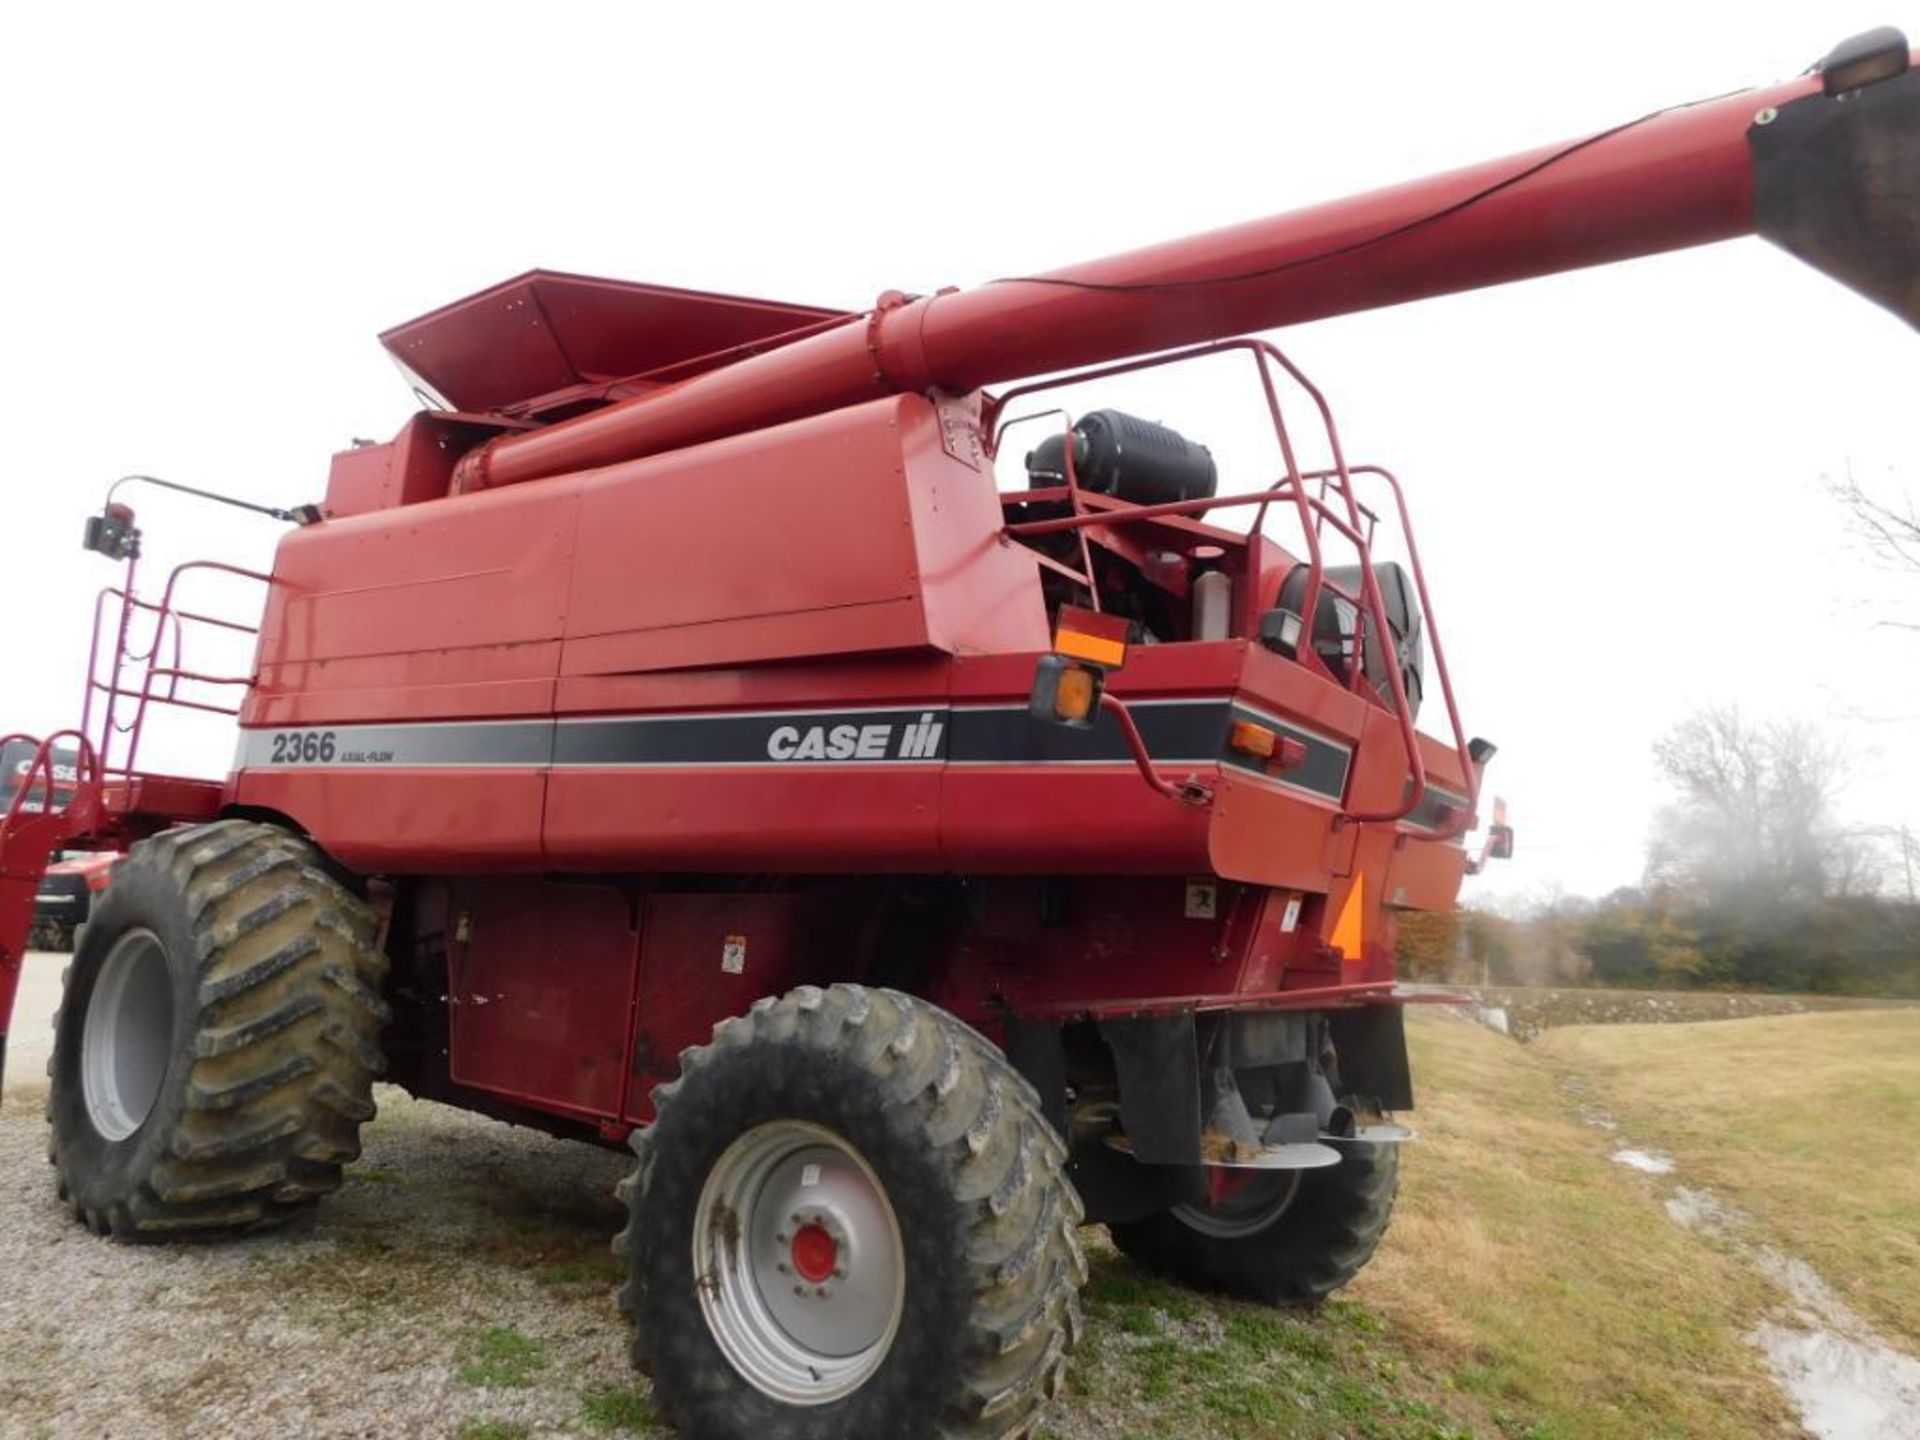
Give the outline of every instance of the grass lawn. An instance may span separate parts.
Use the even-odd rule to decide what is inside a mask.
[[[1061,1437],[1418,1437],[1437,1440],[1466,1435],[1554,1440],[1793,1433],[1787,1410],[1741,1334],[1760,1319],[1769,1296],[1739,1264],[1670,1223],[1645,1184],[1607,1159],[1607,1138],[1579,1121],[1553,1070],[1529,1049],[1453,1018],[1418,1015],[1410,1026],[1420,1110],[1412,1117],[1422,1137],[1404,1157],[1401,1204],[1381,1255],[1342,1298],[1314,1314],[1291,1314],[1193,1296],[1150,1280],[1114,1253],[1096,1254],[1089,1296],[1090,1338],[1073,1371],[1073,1393],[1054,1426]]]
[[[1897,1341],[1920,1346],[1920,1010],[1788,1016],[1711,1025],[1595,1027],[1552,1032],[1535,1047],[1549,1060],[1585,1075],[1634,1141],[1666,1150],[1678,1161],[1677,1181],[1706,1186],[1755,1217],[1762,1231],[1811,1265],[1845,1300]]]

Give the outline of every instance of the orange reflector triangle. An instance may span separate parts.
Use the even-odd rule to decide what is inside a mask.
[[[1364,874],[1357,876],[1343,907],[1331,938],[1331,944],[1340,949],[1348,960],[1357,962],[1363,955],[1365,901],[1364,894],[1365,885]]]

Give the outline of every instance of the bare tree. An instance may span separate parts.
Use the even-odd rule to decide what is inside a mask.
[[[1850,515],[1852,527],[1872,555],[1888,567],[1920,573],[1920,512],[1910,495],[1902,495],[1897,502],[1878,497],[1861,485],[1849,465],[1843,478],[1830,484],[1831,491]],[[1878,623],[1899,628],[1920,630],[1920,623],[1885,618]]]
[[[1808,724],[1796,721],[1753,724],[1732,707],[1713,707],[1686,718],[1655,744],[1655,756],[1676,797],[1658,813],[1648,856],[1648,881],[1697,899],[1730,902],[1803,900],[1871,888],[1870,864],[1861,844],[1832,824],[1832,804],[1844,777],[1841,753]]]

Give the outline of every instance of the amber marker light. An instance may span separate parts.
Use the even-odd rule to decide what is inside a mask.
[[[1232,724],[1229,736],[1229,746],[1235,751],[1264,760],[1270,758],[1274,753],[1278,737],[1272,729],[1249,721],[1237,721]]]
[[[1033,719],[1077,729],[1091,728],[1097,716],[1104,684],[1104,673],[1100,668],[1061,654],[1050,654],[1039,657],[1029,706]]]
[[[1072,667],[1062,671],[1054,698],[1055,718],[1066,721],[1085,721],[1091,716],[1096,705],[1099,691],[1094,672],[1086,668]]]

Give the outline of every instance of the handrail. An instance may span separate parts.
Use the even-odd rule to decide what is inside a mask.
[[[23,740],[37,747],[9,803],[5,816],[0,819],[0,839],[16,827],[20,815],[29,813],[42,817],[70,815],[84,801],[89,808],[97,806],[101,784],[101,773],[94,748],[87,736],[75,729],[62,729],[42,738],[19,732],[0,737],[0,753],[7,745]],[[63,805],[59,803],[60,788],[54,765],[55,746],[66,738],[75,741],[75,779],[71,794]],[[45,801],[29,808],[28,795],[44,786]],[[82,818],[90,818],[89,811],[82,810]]]
[[[258,626],[177,606],[176,597],[184,576],[208,572],[228,575],[272,586],[272,575],[222,561],[200,560],[184,562],[171,569],[158,601],[140,596],[135,589],[137,559],[129,559],[121,584],[104,588],[96,595],[94,622],[83,699],[80,733],[94,735],[94,695],[104,695],[98,726],[97,764],[102,775],[133,775],[150,707],[157,704],[232,717],[239,709],[180,696],[180,682],[221,686],[246,686],[254,677],[215,675],[187,667],[185,656],[184,624],[206,625],[237,634],[258,634]],[[99,662],[108,600],[119,599],[120,613],[114,633],[112,659],[103,681]],[[154,617],[151,643],[137,650],[133,642],[133,619],[136,612],[150,612]],[[112,764],[114,736],[129,735],[125,761]],[[118,701],[133,701],[133,715],[125,724],[118,720]],[[137,686],[125,676],[129,666],[140,667]]]
[[[1349,467],[1331,409],[1323,393],[1280,349],[1263,340],[1239,337],[1019,385],[988,401],[983,414],[990,457],[997,457],[1006,431],[1036,415],[1001,421],[1012,401],[1037,392],[1233,351],[1245,351],[1252,357],[1285,467],[1284,475],[1264,490],[1240,495],[1140,505],[1103,496],[1089,509],[1073,474],[1073,435],[1070,421],[1065,444],[1065,487],[1001,496],[1003,504],[1042,498],[1070,500],[1071,515],[1006,525],[1002,533],[1017,539],[1074,531],[1082,552],[1086,586],[1098,602],[1086,532],[1091,526],[1164,517],[1189,517],[1248,503],[1260,506],[1246,534],[1238,624],[1243,637],[1257,633],[1264,545],[1259,543],[1270,505],[1291,501],[1307,551],[1308,580],[1301,613],[1308,637],[1323,594],[1330,589],[1358,612],[1345,685],[1359,694],[1367,688],[1365,658],[1371,625],[1386,660],[1388,699],[1398,727],[1411,782],[1397,809],[1345,814],[1346,821],[1400,825],[1423,806],[1430,791],[1425,759],[1403,680],[1400,658],[1371,555],[1379,514],[1358,501],[1353,482],[1355,473],[1379,475],[1391,486],[1428,630],[1432,633],[1435,664],[1469,798],[1465,812],[1437,828],[1438,838],[1456,838],[1469,826],[1478,798],[1478,780],[1460,718],[1403,491],[1396,477],[1378,465]],[[1272,371],[1275,364],[1310,397],[1321,419],[1333,460],[1332,467],[1307,472],[1300,469]],[[1329,527],[1355,549],[1360,560],[1361,580],[1359,595],[1327,578],[1321,542]],[[1310,642],[1297,658],[1336,679]],[[1069,578],[1081,578],[1036,549],[1035,557]],[[1319,495],[1308,495],[1309,485],[1318,482]],[[1337,491],[1338,511],[1327,493]]]
[[[1436,672],[1468,791],[1468,806],[1451,825],[1440,827],[1436,838],[1451,839],[1465,835],[1473,822],[1479,799],[1480,767],[1474,764],[1452,686],[1440,631],[1425,579],[1410,512],[1398,477],[1385,467],[1374,464],[1354,466],[1351,474],[1375,474],[1389,486],[1395,502],[1421,608],[1432,644]]]
[[[1180,784],[1169,782],[1161,776],[1128,705],[1110,692],[1102,690],[1099,699],[1100,709],[1112,717],[1120,731],[1135,766],[1145,783],[1158,794],[1189,804],[1204,805],[1211,802],[1211,789],[1192,776]]]
[[[996,449],[1000,436],[1016,425],[1056,415],[1063,417],[1065,428],[1063,444],[1064,485],[1056,488],[1060,497],[1067,500],[1074,516],[1086,514],[1085,492],[1079,487],[1073,454],[1074,442],[1073,417],[1065,408],[1055,407],[1022,416],[1006,424],[994,438]],[[1049,568],[1084,587],[1087,592],[1090,608],[1099,613],[1101,608],[1089,541],[1083,529],[1077,537],[1083,570],[1076,572],[1048,556],[1036,554]]]

